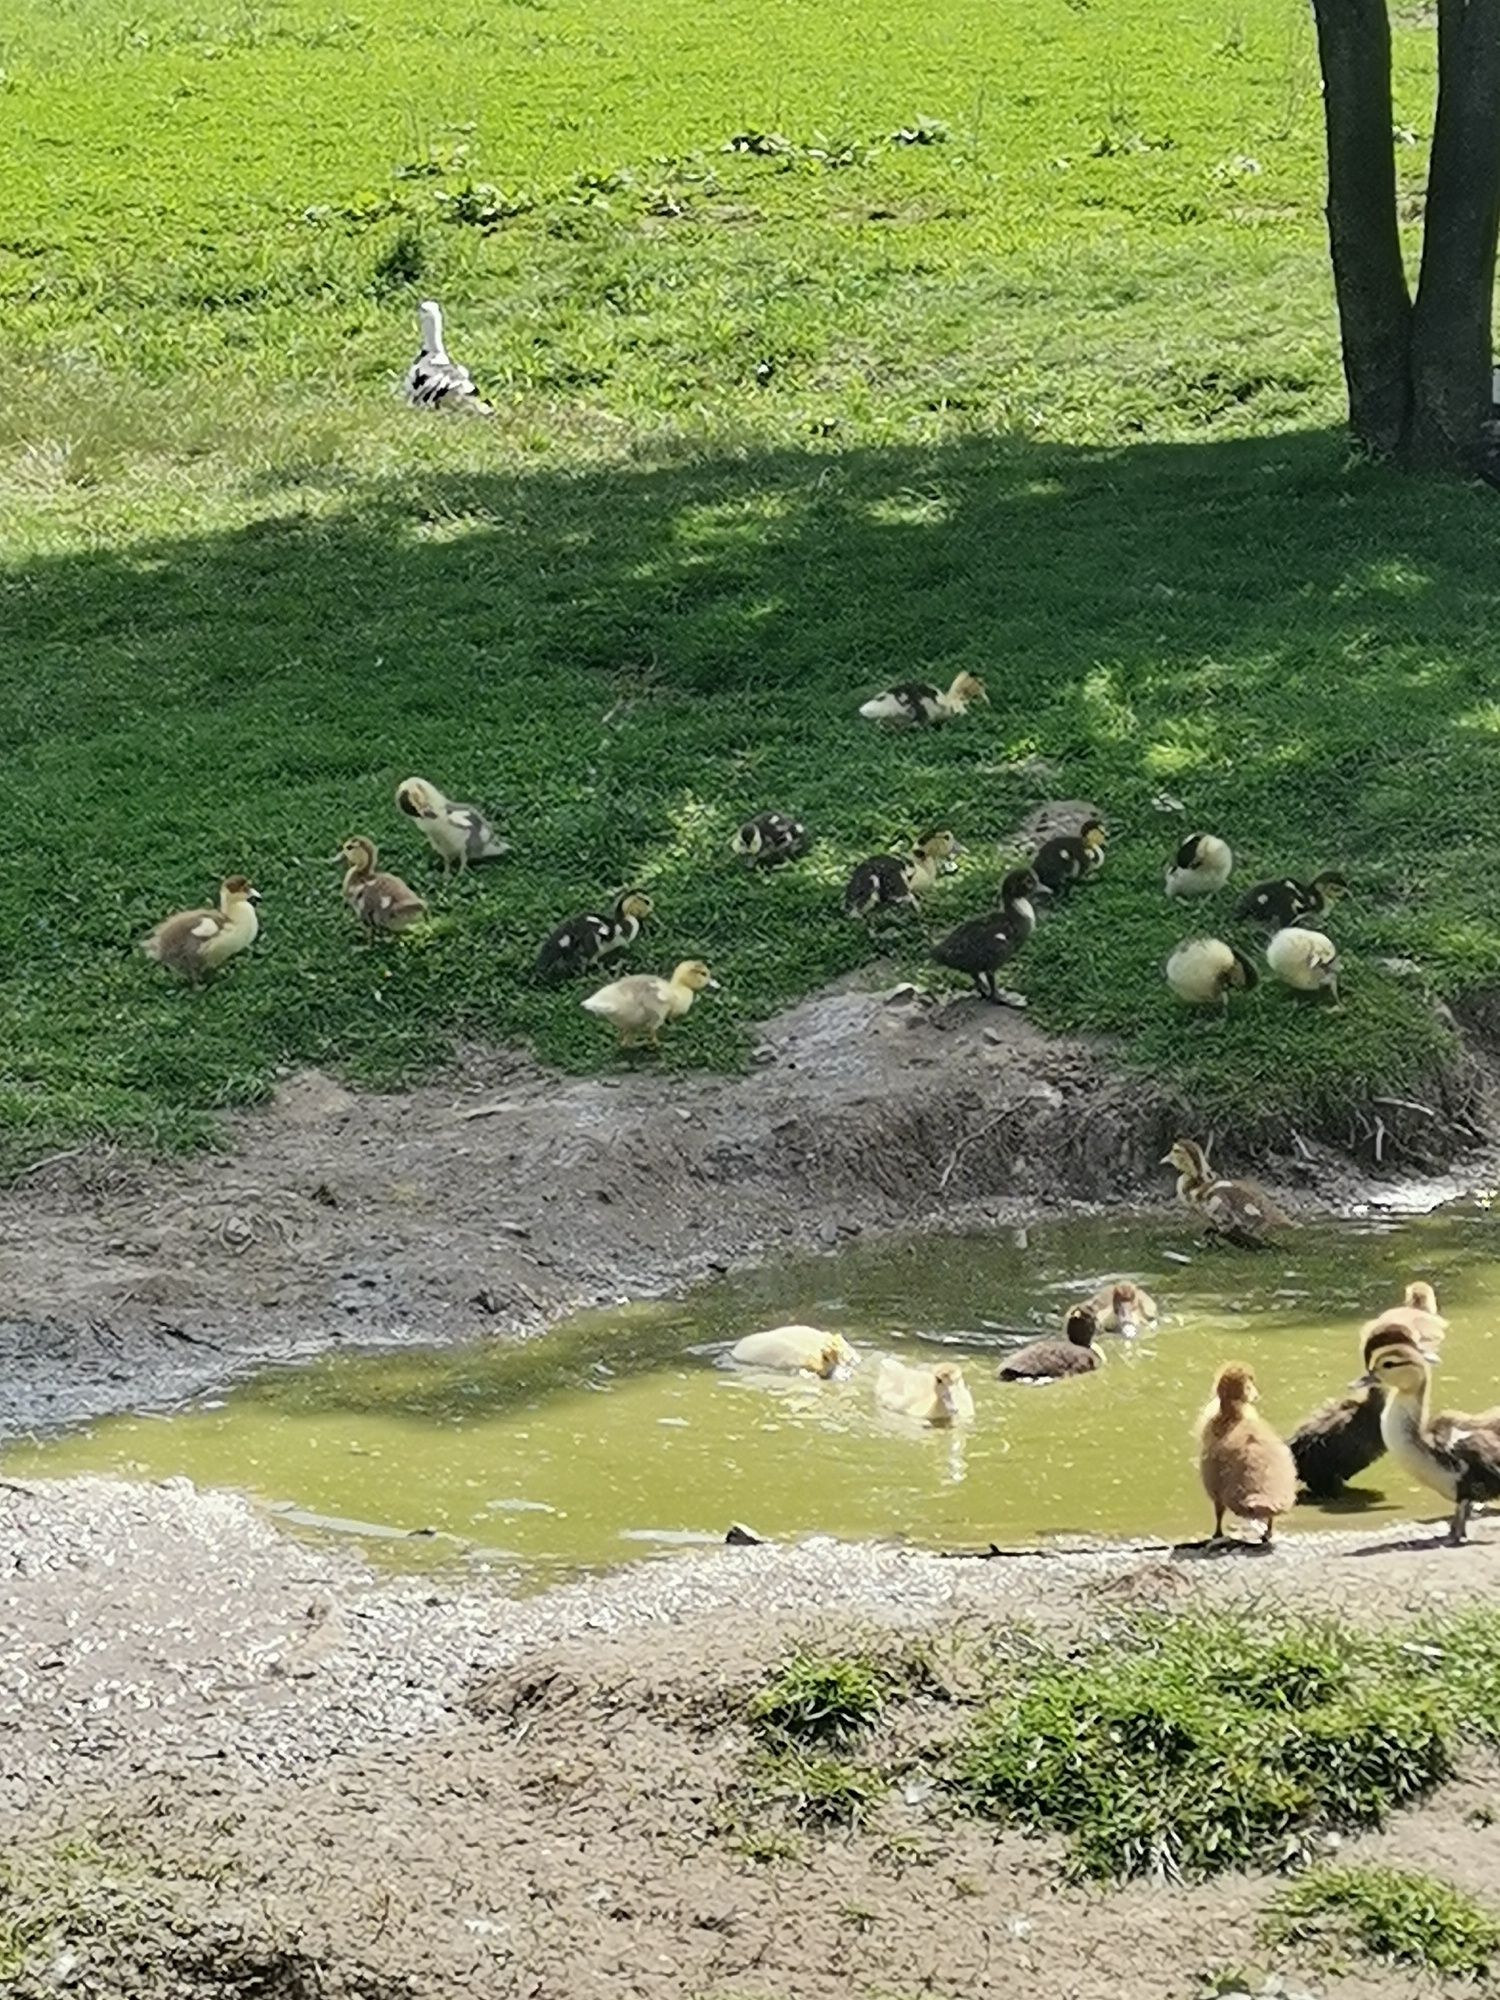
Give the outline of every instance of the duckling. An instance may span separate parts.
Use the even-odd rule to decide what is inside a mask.
[[[962,849],[951,832],[944,830],[925,836],[910,856],[904,858],[888,854],[875,856],[857,865],[845,890],[844,907],[846,916],[863,918],[882,908],[917,908],[917,898],[931,890],[941,872],[947,872]]]
[[[954,678],[946,692],[926,683],[911,682],[898,685],[864,703],[859,710],[860,717],[871,720],[900,723],[912,726],[935,726],[962,715],[975,703],[988,704],[988,697],[983,681],[971,673],[962,670]]]
[[[1407,1284],[1402,1303],[1385,1309],[1362,1327],[1360,1335],[1367,1369],[1371,1344],[1379,1344],[1378,1336],[1384,1336],[1385,1344],[1404,1342],[1433,1357],[1441,1346],[1447,1332],[1447,1322],[1437,1310],[1436,1296],[1432,1286],[1423,1280]]]
[[[1198,1426],[1200,1476],[1215,1513],[1213,1539],[1222,1539],[1225,1513],[1264,1524],[1263,1545],[1271,1545],[1275,1518],[1292,1510],[1296,1499],[1297,1469],[1290,1449],[1254,1408],[1258,1395],[1252,1371],[1239,1363],[1221,1367],[1214,1385],[1214,1396],[1205,1409]]]
[[[362,835],[345,840],[338,856],[347,866],[342,888],[343,897],[364,924],[368,938],[372,939],[377,931],[402,932],[427,915],[427,904],[407,883],[392,874],[377,871],[378,852],[375,843]]]
[[[629,890],[616,897],[610,913],[578,913],[557,926],[541,946],[534,967],[536,977],[543,979],[579,974],[632,945],[639,936],[642,923],[654,913],[652,899],[641,891]]]
[[[933,1368],[910,1366],[891,1356],[882,1356],[875,1385],[876,1400],[884,1409],[938,1427],[974,1421],[974,1400],[958,1364],[942,1363]]]
[[[1138,1336],[1143,1327],[1154,1326],[1159,1316],[1157,1303],[1151,1295],[1131,1281],[1125,1280],[1101,1286],[1088,1303],[1095,1314],[1101,1333],[1117,1333],[1123,1338],[1132,1339]]]
[[[260,892],[241,874],[222,880],[218,909],[202,908],[179,912],[163,920],[142,940],[141,948],[149,958],[184,977],[195,988],[211,973],[254,943],[260,926],[256,906],[261,901]]]
[[[1099,1366],[1102,1358],[1094,1344],[1099,1331],[1099,1320],[1092,1306],[1080,1305],[1069,1310],[1065,1323],[1065,1340],[1047,1340],[1035,1342],[1007,1356],[996,1371],[1001,1381],[1056,1379],[1091,1372]]]
[[[1167,895],[1182,899],[1199,898],[1219,892],[1228,881],[1233,865],[1232,851],[1227,843],[1215,835],[1200,833],[1189,837],[1181,844],[1166,871],[1165,886]]]
[[[1247,891],[1236,909],[1236,917],[1241,921],[1265,923],[1275,930],[1293,924],[1301,917],[1324,912],[1336,898],[1347,892],[1347,878],[1335,871],[1324,871],[1307,884],[1294,878],[1276,878],[1256,884]]]
[[[1430,1364],[1414,1346],[1387,1346],[1376,1354],[1366,1380],[1385,1392],[1382,1433],[1386,1448],[1409,1475],[1454,1505],[1447,1541],[1453,1547],[1466,1540],[1468,1520],[1475,1503],[1500,1498],[1500,1433],[1488,1428],[1467,1430],[1450,1417],[1441,1434],[1430,1416]]]
[[[434,300],[423,301],[418,308],[422,344],[420,353],[408,372],[404,387],[406,401],[413,407],[428,409],[458,409],[466,414],[487,417],[493,415],[493,406],[480,397],[467,368],[453,361],[445,349],[441,308]]]
[[[1038,891],[1037,878],[1030,868],[1009,872],[1001,884],[1002,909],[959,926],[932,948],[932,956],[937,963],[968,974],[981,998],[995,1003],[1001,996],[995,975],[1032,935],[1036,919],[1031,897]]]
[[[1296,1226],[1263,1192],[1250,1183],[1219,1179],[1211,1170],[1205,1150],[1195,1142],[1178,1139],[1161,1162],[1178,1168],[1177,1199],[1203,1216],[1209,1235],[1249,1248],[1264,1247],[1268,1234]]]
[[[419,822],[419,828],[441,862],[445,876],[455,866],[463,873],[471,863],[499,857],[510,851],[509,843],[497,836],[483,811],[474,805],[450,803],[435,786],[420,778],[407,778],[395,791],[399,809]]]
[[[1326,994],[1337,1003],[1340,962],[1336,946],[1324,933],[1289,925],[1275,932],[1266,946],[1267,963],[1273,974],[1298,993],[1319,996]]]
[[[809,842],[807,828],[802,822],[778,812],[770,811],[757,815],[740,826],[733,838],[732,850],[751,866],[772,867],[791,861],[806,852]]]
[[[1227,1014],[1230,990],[1250,991],[1257,985],[1257,972],[1248,958],[1236,948],[1217,938],[1203,937],[1184,940],[1171,952],[1165,967],[1166,980],[1174,993],[1186,1004],[1216,1008]]]
[[[1384,1455],[1385,1447],[1381,1426],[1385,1396],[1368,1378],[1377,1355],[1387,1347],[1416,1347],[1430,1362],[1433,1356],[1429,1342],[1416,1337],[1417,1325],[1427,1316],[1418,1309],[1419,1318],[1404,1308],[1395,1308],[1361,1328],[1361,1358],[1365,1375],[1351,1393],[1323,1404],[1288,1440],[1303,1488],[1313,1500],[1334,1498],[1349,1481]],[[1441,1443],[1455,1421],[1470,1428],[1491,1426],[1496,1412],[1470,1419],[1439,1419],[1435,1429]],[[1429,1285],[1415,1284],[1407,1287],[1408,1300],[1415,1293],[1435,1300]],[[1446,1326],[1433,1314],[1433,1325]]]
[[[1055,837],[1046,841],[1038,850],[1032,863],[1032,869],[1040,884],[1051,894],[1060,897],[1073,887],[1089,880],[1101,870],[1105,859],[1107,832],[1101,820],[1093,817],[1085,822],[1077,835]]]
[[[614,1023],[622,1047],[639,1045],[643,1039],[652,1048],[657,1046],[660,1029],[667,1021],[680,1018],[688,1012],[698,991],[718,989],[719,983],[700,960],[679,962],[669,980],[653,975],[631,975],[604,986],[581,1003],[584,1009]]]
[[[826,1380],[857,1365],[859,1356],[843,1336],[807,1325],[790,1324],[742,1337],[730,1351],[730,1358],[740,1365],[795,1373],[807,1372]]]

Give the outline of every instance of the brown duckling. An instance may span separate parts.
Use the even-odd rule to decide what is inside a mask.
[[[1249,1183],[1222,1179],[1212,1173],[1205,1150],[1194,1141],[1177,1140],[1162,1161],[1178,1169],[1177,1193],[1180,1201],[1203,1217],[1209,1236],[1246,1248],[1265,1248],[1269,1237],[1279,1230],[1296,1227],[1260,1189]]]
[[[936,963],[967,973],[981,998],[996,1003],[1002,996],[995,976],[1033,933],[1036,919],[1031,897],[1037,892],[1037,878],[1031,869],[1017,869],[1006,875],[1001,886],[1002,909],[959,926],[931,948]]]
[[[1157,1303],[1151,1295],[1132,1281],[1122,1280],[1100,1287],[1088,1303],[1094,1312],[1101,1333],[1117,1333],[1126,1340],[1136,1338],[1145,1327],[1154,1327],[1159,1315]]]
[[[197,986],[210,974],[254,943],[258,935],[259,923],[256,907],[261,899],[259,891],[243,875],[233,875],[222,881],[218,907],[186,910],[163,919],[142,941],[141,949],[150,958]]]
[[[1031,866],[1040,884],[1055,897],[1061,898],[1073,887],[1092,879],[1103,868],[1108,835],[1102,821],[1092,818],[1085,822],[1078,834],[1050,838],[1038,849]]]
[[[1099,1331],[1098,1317],[1091,1305],[1080,1305],[1072,1308],[1066,1316],[1063,1340],[1043,1340],[1032,1343],[1007,1356],[997,1368],[998,1378],[1003,1381],[1043,1381],[1091,1372],[1100,1366],[1102,1357],[1094,1344]]]
[[[1297,1472],[1291,1451],[1254,1407],[1258,1395],[1252,1371],[1239,1363],[1222,1367],[1215,1381],[1213,1398],[1204,1410],[1198,1426],[1200,1478],[1215,1511],[1213,1539],[1222,1539],[1225,1513],[1264,1524],[1263,1545],[1271,1544],[1275,1519],[1294,1508],[1297,1488]]]
[[[846,916],[866,918],[878,910],[896,908],[916,909],[918,898],[927,893],[963,850],[951,832],[944,830],[924,836],[910,856],[878,855],[859,864],[852,873],[843,898]]]
[[[400,933],[425,918],[428,908],[423,898],[398,876],[377,870],[378,852],[374,842],[363,836],[353,836],[343,843],[338,857],[347,865],[341,892],[345,900],[360,919],[370,940],[378,932]]]
[[[1382,1348],[1375,1357],[1367,1379],[1385,1393],[1382,1432],[1387,1450],[1409,1475],[1454,1506],[1447,1540],[1454,1547],[1465,1542],[1470,1514],[1475,1503],[1500,1499],[1500,1433],[1488,1428],[1465,1429],[1456,1418],[1434,1422],[1430,1413],[1430,1363],[1415,1347],[1395,1345]]]

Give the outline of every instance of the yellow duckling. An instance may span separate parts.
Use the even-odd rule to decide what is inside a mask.
[[[881,1357],[875,1385],[876,1401],[886,1410],[939,1428],[974,1421],[974,1402],[959,1365],[943,1362],[934,1367],[910,1366],[891,1356]]]
[[[581,1002],[584,1009],[614,1024],[622,1046],[637,1046],[644,1040],[651,1048],[657,1045],[660,1029],[667,1021],[684,1017],[700,990],[717,990],[719,983],[700,960],[679,962],[669,980],[653,975],[631,975],[606,985]]]
[[[1267,964],[1273,974],[1297,993],[1337,1000],[1340,963],[1337,947],[1325,934],[1296,926],[1287,926],[1277,931],[1269,940],[1266,949]]]
[[[891,688],[861,705],[859,715],[866,719],[917,726],[935,726],[962,715],[975,703],[989,703],[983,680],[971,673],[962,671],[957,673],[946,692],[923,682],[908,682]]]
[[[463,873],[471,863],[499,857],[509,851],[509,844],[496,834],[483,811],[474,805],[450,803],[432,783],[419,778],[407,778],[395,791],[398,808],[418,822],[419,828],[442,863],[445,876],[455,865]]]
[[[1449,1325],[1438,1311],[1435,1291],[1427,1281],[1414,1281],[1406,1286],[1402,1303],[1385,1309],[1361,1328],[1360,1338],[1365,1350],[1365,1364],[1369,1366],[1369,1349],[1372,1343],[1380,1344],[1378,1337],[1383,1335],[1385,1344],[1402,1341],[1433,1357],[1441,1346]]]
[[[1212,1173],[1205,1150],[1195,1142],[1178,1139],[1161,1162],[1178,1168],[1177,1199],[1203,1216],[1209,1235],[1245,1248],[1263,1248],[1269,1236],[1279,1230],[1296,1227],[1262,1191],[1250,1183],[1221,1179]]]
[[[1257,984],[1256,970],[1248,958],[1236,948],[1217,938],[1202,937],[1185,940],[1170,953],[1165,969],[1166,982],[1179,999],[1189,1005],[1217,1008],[1221,1013],[1226,1013],[1231,990],[1251,991]]]
[[[803,1324],[790,1324],[742,1337],[730,1351],[731,1359],[740,1365],[794,1373],[809,1373],[826,1380],[857,1365],[859,1355],[841,1335]]]
[[[1365,1382],[1384,1391],[1382,1435],[1387,1450],[1410,1476],[1454,1505],[1447,1541],[1456,1547],[1465,1541],[1469,1516],[1475,1503],[1500,1498],[1500,1434],[1490,1428],[1463,1429],[1457,1419],[1433,1421],[1430,1414],[1430,1363],[1412,1346],[1389,1346],[1376,1353]]]
[[[1165,885],[1168,896],[1183,899],[1194,899],[1217,893],[1227,883],[1233,868],[1233,854],[1227,842],[1212,834],[1200,833],[1189,837],[1181,843],[1166,871]]]
[[[159,923],[142,942],[142,950],[151,959],[184,977],[192,986],[200,985],[205,977],[254,943],[258,935],[259,923],[256,907],[262,897],[243,875],[234,875],[222,881],[218,909],[202,908],[178,912]]]
[[[1100,1332],[1119,1334],[1128,1340],[1137,1337],[1144,1328],[1153,1327],[1159,1318],[1158,1306],[1153,1296],[1131,1281],[1123,1280],[1102,1286],[1088,1303],[1095,1316]]]
[[[343,842],[339,857],[347,865],[341,894],[360,919],[370,940],[379,931],[398,933],[423,919],[427,913],[427,903],[399,877],[377,870],[378,852],[374,842],[363,836],[354,836]]]
[[[1296,1502],[1297,1470],[1290,1449],[1254,1408],[1257,1392],[1253,1372],[1241,1364],[1230,1364],[1218,1371],[1213,1398],[1205,1409],[1198,1425],[1200,1479],[1215,1511],[1214,1540],[1222,1539],[1225,1512],[1264,1524],[1263,1545],[1271,1544],[1275,1518],[1292,1510]]]

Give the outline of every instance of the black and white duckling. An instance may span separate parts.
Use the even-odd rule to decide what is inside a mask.
[[[940,873],[949,872],[956,856],[963,851],[951,832],[944,830],[926,836],[909,856],[878,855],[858,864],[851,875],[844,897],[845,915],[862,919],[883,908],[916,908],[918,898],[932,889]]]
[[[343,897],[361,921],[370,940],[379,931],[398,933],[421,921],[427,915],[426,901],[399,877],[377,869],[378,853],[375,843],[362,835],[344,841],[339,856],[347,866],[342,886]]]
[[[1430,1412],[1430,1363],[1415,1347],[1391,1345],[1376,1354],[1366,1380],[1383,1391],[1382,1435],[1387,1450],[1409,1475],[1454,1505],[1447,1541],[1460,1546],[1466,1538],[1469,1516],[1475,1503],[1500,1499],[1500,1432],[1486,1427],[1466,1429],[1455,1419],[1433,1421]]]
[[[1260,1189],[1249,1183],[1223,1179],[1212,1173],[1205,1150],[1194,1141],[1177,1140],[1162,1161],[1178,1169],[1177,1199],[1204,1219],[1209,1236],[1247,1248],[1262,1248],[1277,1231],[1295,1226]]]
[[[923,682],[908,682],[891,688],[861,705],[859,715],[866,719],[916,726],[934,726],[961,716],[975,703],[989,703],[983,680],[971,673],[962,671],[956,674],[946,692]]]
[[[981,999],[996,1003],[1002,995],[995,976],[1030,937],[1035,927],[1035,911],[1030,899],[1037,891],[1037,880],[1031,868],[1009,872],[1001,884],[1002,908],[960,925],[932,947],[934,962],[969,975]]]
[[[404,384],[405,399],[413,408],[459,410],[470,415],[490,417],[494,407],[480,397],[468,370],[449,356],[444,343],[442,311],[436,301],[423,301],[418,307],[422,347],[409,371]]]
[[[533,968],[537,978],[550,979],[578,975],[635,943],[644,921],[654,913],[651,898],[637,889],[619,894],[609,912],[581,912],[560,923],[542,944]]]
[[[1189,938],[1176,946],[1166,961],[1165,978],[1172,991],[1185,1004],[1227,1012],[1231,991],[1249,991],[1256,986],[1258,978],[1254,965],[1241,951],[1216,937]]]
[[[731,843],[733,851],[750,866],[773,867],[800,857],[808,849],[809,837],[805,824],[785,814],[769,810],[749,819],[738,828]]]
[[[441,861],[445,875],[455,867],[462,873],[473,863],[499,857],[509,851],[509,844],[496,834],[484,812],[475,805],[449,802],[435,786],[421,778],[408,778],[397,788],[396,800],[400,810],[418,822],[419,829]]]
[[[231,959],[249,948],[258,937],[260,892],[241,874],[222,880],[218,908],[200,908],[179,912],[159,922],[141,942],[142,951],[150,958],[196,986]]]
[[[1066,1317],[1063,1340],[1046,1340],[1035,1342],[1007,1356],[997,1368],[998,1378],[1003,1381],[1049,1380],[1091,1372],[1099,1366],[1102,1358],[1094,1344],[1099,1331],[1098,1317],[1090,1304],[1072,1307]]]
[[[908,1365],[893,1357],[882,1356],[875,1381],[875,1399],[886,1410],[938,1428],[974,1421],[974,1400],[958,1364],[946,1362],[930,1367]]]
[[[787,1324],[743,1337],[730,1349],[730,1358],[738,1365],[792,1373],[809,1373],[826,1380],[843,1375],[858,1364],[859,1357],[855,1349],[839,1334],[804,1324]]]
[[[698,992],[719,988],[706,965],[696,960],[679,962],[669,979],[651,975],[632,975],[610,983],[581,1002],[583,1009],[611,1023],[616,1029],[622,1047],[636,1046],[643,1042],[655,1049],[660,1031],[667,1022],[687,1015]]]
[[[1325,870],[1308,883],[1292,878],[1271,879],[1254,885],[1245,894],[1236,909],[1236,918],[1247,922],[1264,923],[1275,929],[1295,924],[1301,917],[1324,913],[1337,898],[1347,892],[1348,882],[1341,873]]]
[[[1295,992],[1315,998],[1327,997],[1337,1003],[1340,962],[1337,948],[1324,933],[1296,926],[1288,926],[1275,932],[1267,943],[1266,954],[1269,971]]]
[[[1051,838],[1039,848],[1031,865],[1038,882],[1051,894],[1060,897],[1073,887],[1094,877],[1103,868],[1108,834],[1101,820],[1092,818],[1085,822],[1078,834]]]
[[[1224,887],[1232,873],[1233,857],[1229,844],[1213,834],[1197,833],[1183,840],[1165,873],[1165,889],[1169,896],[1182,899],[1196,899],[1216,893]]]
[[[1116,1333],[1127,1339],[1136,1338],[1144,1331],[1154,1328],[1159,1316],[1158,1304],[1151,1295],[1132,1281],[1122,1280],[1101,1286],[1088,1303],[1095,1314],[1100,1331],[1107,1334]]]
[[[1200,1478],[1215,1512],[1213,1539],[1222,1539],[1225,1513],[1263,1524],[1262,1544],[1271,1544],[1275,1519],[1293,1509],[1296,1500],[1297,1472],[1290,1450],[1255,1407],[1258,1395],[1253,1371],[1241,1364],[1228,1364],[1218,1372],[1212,1398],[1200,1417],[1198,1429]]]

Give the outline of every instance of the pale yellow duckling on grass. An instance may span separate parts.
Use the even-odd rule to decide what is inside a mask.
[[[629,976],[610,983],[582,1001],[583,1009],[613,1023],[623,1048],[644,1044],[656,1048],[662,1026],[687,1014],[698,992],[717,989],[719,984],[700,960],[679,962],[669,980],[651,974]]]
[[[875,1384],[876,1401],[885,1410],[938,1428],[974,1421],[974,1400],[958,1365],[947,1361],[932,1367],[910,1365],[890,1356],[882,1356]]]
[[[243,875],[233,875],[222,881],[218,908],[190,909],[165,918],[141,941],[144,954],[196,986],[233,957],[249,948],[258,937],[259,923],[256,906],[261,900],[259,891]]]
[[[393,874],[377,870],[378,852],[374,842],[363,836],[354,836],[343,842],[339,856],[347,866],[342,886],[342,897],[364,925],[367,937],[372,940],[377,932],[400,933],[427,916],[427,904],[407,883]]]
[[[1200,1478],[1214,1509],[1214,1540],[1222,1539],[1225,1513],[1264,1524],[1263,1545],[1271,1545],[1275,1519],[1295,1507],[1298,1480],[1297,1469],[1290,1449],[1255,1408],[1257,1389],[1252,1371],[1241,1364],[1230,1364],[1219,1370],[1212,1399],[1203,1412],[1198,1428]]]
[[[858,1354],[841,1335],[803,1324],[788,1324],[743,1337],[730,1349],[730,1358],[739,1365],[793,1373],[808,1373],[826,1380],[857,1365]]]
[[[1337,1003],[1340,960],[1337,947],[1324,933],[1297,926],[1289,926],[1276,931],[1266,946],[1267,965],[1273,974],[1296,993]]]
[[[395,793],[399,809],[417,821],[419,829],[441,862],[446,876],[454,867],[463,873],[471,864],[499,857],[509,851],[509,844],[496,834],[484,812],[475,805],[451,803],[431,782],[415,777],[404,780]]]

